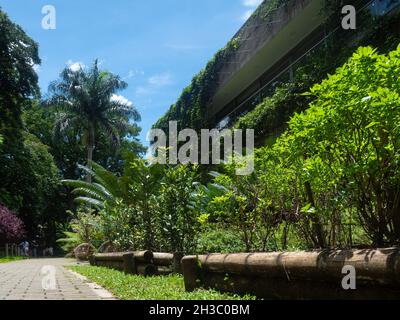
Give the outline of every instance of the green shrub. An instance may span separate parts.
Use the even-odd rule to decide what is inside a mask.
[[[135,214],[136,212],[133,208],[127,205],[121,200],[116,200],[111,207],[109,204],[105,209],[100,212],[101,224],[105,239],[112,242],[115,245],[121,250],[134,250],[143,248],[144,241],[143,239],[144,235],[141,228],[137,226]]]
[[[72,252],[75,247],[83,243],[87,243],[91,244],[96,247],[100,246],[104,239],[104,235],[101,226],[101,218],[93,212],[95,211],[91,209],[85,209],[80,208],[76,214],[70,211],[69,212],[73,217],[70,223],[70,231],[65,231],[64,233],[65,237],[57,240],[57,243],[61,244],[63,250],[67,252]]]
[[[200,233],[198,237],[197,244],[196,253],[200,254],[213,253],[231,253],[244,252],[246,248],[242,240],[238,236],[238,232],[230,227],[225,225],[220,225],[216,224],[215,226],[211,225],[204,228]]]

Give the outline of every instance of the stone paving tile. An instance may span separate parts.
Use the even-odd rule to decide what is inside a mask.
[[[0,300],[107,300],[111,297],[105,298],[98,294],[88,286],[83,279],[79,278],[62,266],[75,264],[74,260],[68,259],[56,259],[35,259],[25,260],[8,263],[0,264]],[[46,284],[46,271],[49,265],[55,273],[55,290],[47,290],[43,289],[42,281]]]

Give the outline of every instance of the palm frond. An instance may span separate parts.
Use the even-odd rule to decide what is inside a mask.
[[[89,126],[105,130],[110,141],[116,146],[120,145],[121,139],[129,134],[134,135],[138,133],[137,127],[130,126],[130,121],[140,121],[139,111],[129,103],[110,98],[121,90],[125,89],[128,85],[120,77],[109,72],[99,70],[97,59],[90,69],[79,68],[78,70],[72,70],[68,67],[61,72],[59,80],[52,82],[49,86],[49,97],[43,104],[56,107],[60,113],[57,117],[55,131],[58,136],[64,134],[67,129],[73,128],[82,135],[87,130]]]
[[[87,197],[78,197],[74,199],[75,202],[85,204],[96,207],[99,209],[104,209],[105,207],[105,203],[99,200]]]

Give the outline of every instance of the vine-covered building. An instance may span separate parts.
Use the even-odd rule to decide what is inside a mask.
[[[279,130],[293,112],[300,110],[296,107],[290,107],[279,120],[269,117],[240,122],[240,119],[261,104],[266,98],[274,95],[277,88],[296,82],[296,88],[291,90],[306,91],[313,84],[318,82],[347,59],[358,45],[384,46],[390,35],[400,35],[398,24],[390,22],[390,28],[381,22],[381,18],[394,16],[398,12],[400,0],[349,1],[356,9],[356,30],[343,30],[341,23],[343,17],[341,1],[327,0],[265,0],[235,35],[225,48],[219,51],[216,55],[199,74],[195,76],[190,86],[186,88],[179,99],[155,126],[162,129],[166,128],[170,120],[177,120],[181,128],[223,128],[239,123],[240,127],[256,128],[256,134],[266,135],[271,128],[265,129],[267,121],[278,122],[271,127]],[[269,108],[273,112],[280,113],[279,109]],[[267,111],[257,110],[264,116]],[[259,130],[258,121],[264,122]]]

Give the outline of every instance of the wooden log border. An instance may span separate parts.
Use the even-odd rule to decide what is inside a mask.
[[[239,294],[254,294],[259,298],[274,299],[280,298],[289,299],[390,299],[400,299],[400,248],[389,248],[388,249],[364,250],[329,250],[306,252],[294,252],[223,254],[215,254],[195,256],[187,256],[182,259],[182,265],[186,291],[192,291],[200,287],[211,288]],[[348,265],[353,266],[356,271],[357,290],[343,290],[341,282],[344,276],[342,272],[343,267]]]
[[[181,262],[184,254],[178,253],[154,253],[150,251],[137,251],[133,252],[102,253],[100,253],[93,255],[90,260],[91,265],[96,266],[101,266],[123,271],[128,274],[137,274],[146,276],[159,275],[167,275],[173,273],[182,273]]]
[[[94,254],[90,260],[90,264],[94,266],[101,266],[118,270],[123,271],[128,274],[139,274],[139,271],[146,275],[150,275],[152,273],[148,270],[153,270],[155,269],[144,268],[141,266],[145,265],[151,265],[153,258],[153,253],[150,251],[137,251],[135,252],[106,253]]]

